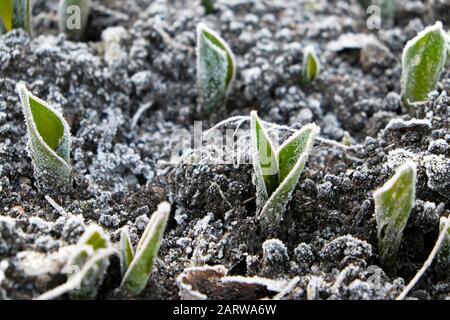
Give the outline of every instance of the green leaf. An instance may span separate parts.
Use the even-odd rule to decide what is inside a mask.
[[[439,256],[439,260],[444,261],[446,261],[449,265],[450,263],[450,227],[447,228],[447,233],[440,249]],[[441,217],[440,220],[440,231],[441,233],[444,229],[450,216],[448,217]]]
[[[121,266],[122,276],[124,276],[126,272],[134,257],[134,252],[131,241],[127,226],[121,229],[120,246],[120,260]]]
[[[98,252],[111,249],[111,245],[107,236],[99,226],[91,225],[86,230],[78,242],[76,250],[69,260],[66,266],[66,270],[73,270],[77,271],[70,278],[76,276],[78,272],[82,270],[89,260],[95,257]],[[105,273],[109,265],[109,259],[102,259],[91,266],[81,280],[79,288],[70,292],[71,298],[82,299],[92,299],[96,297],[99,288],[103,281]]]
[[[277,158],[279,162],[280,176],[281,183],[265,204],[259,215],[260,220],[262,221],[264,226],[269,228],[283,219],[283,215],[286,206],[290,200],[293,192],[298,182],[299,178],[314,144],[315,139],[319,131],[319,127],[314,124],[308,124],[302,128],[287,140],[277,151]]]
[[[206,14],[209,14],[214,13],[215,10],[214,5],[214,0],[201,0],[201,4],[204,9]]]
[[[375,208],[375,216],[377,223],[378,234],[379,254],[381,261],[388,266],[392,266],[395,262],[397,254],[401,241],[404,229],[408,220],[415,201],[416,164],[412,161],[408,161],[397,169],[396,174],[380,188],[374,192]]]
[[[111,248],[97,250],[84,264],[82,268],[71,277],[63,284],[53,289],[46,292],[38,297],[37,296],[37,300],[48,300],[57,298],[69,292],[73,292],[80,289],[85,279],[89,278],[92,273],[92,270],[98,270],[98,265],[109,259],[109,258],[115,251]],[[92,252],[92,248],[86,250],[86,252]],[[90,246],[85,246],[86,249]],[[78,248],[82,251],[84,249]]]
[[[3,28],[4,32],[8,32],[12,30],[13,24],[13,6],[14,0],[2,0],[2,5],[0,5],[0,21],[2,25],[2,30]]]
[[[320,72],[320,62],[314,49],[312,46],[308,46],[305,50],[304,54],[303,63],[303,79],[305,84],[309,84],[313,82],[318,76]]]
[[[71,184],[70,148],[71,142],[71,136],[69,126],[62,116],[50,106],[40,99],[30,93],[23,83],[18,83],[17,88],[19,93],[27,127],[29,146],[34,168],[34,174],[40,188],[44,190],[52,190],[61,186],[64,190],[70,188]]]
[[[88,20],[91,8],[91,0],[60,0],[59,9],[59,26],[60,32],[66,33],[66,36],[69,40],[78,41],[85,39],[86,35]]]
[[[411,106],[415,103],[426,101],[428,95],[431,91],[435,90],[440,76],[444,69],[447,52],[447,43],[446,36],[442,28],[442,23],[438,22],[433,26],[428,27],[407,43],[403,51],[402,62],[402,71],[401,86],[403,99],[407,105]]]
[[[257,111],[251,111],[251,126],[252,144],[253,164],[255,173],[257,192],[257,198],[258,206],[262,206],[277,188],[279,184],[279,179],[278,172],[279,170],[274,147],[273,147],[269,137],[263,125],[257,115]]]
[[[121,291],[126,294],[131,296],[135,296],[141,293],[145,288],[152,271],[153,264],[158,252],[167,223],[171,209],[169,203],[163,202],[158,207],[157,211],[152,216],[137,247],[135,256],[128,268],[122,280],[121,287]]]
[[[19,29],[20,28],[31,34],[31,0],[13,0],[14,4],[14,8],[13,13],[14,11],[13,20],[13,26],[11,26],[15,29]]]
[[[233,53],[226,42],[219,35],[202,23],[197,26],[197,78],[199,90],[199,97],[204,110],[208,112],[217,107],[224,102],[233,82],[235,75],[235,61]]]

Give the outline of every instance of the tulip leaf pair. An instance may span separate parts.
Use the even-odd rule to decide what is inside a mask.
[[[141,293],[145,288],[150,277],[155,258],[156,258],[167,223],[171,208],[169,203],[164,202],[159,205],[157,211],[152,216],[136,248],[136,252],[134,252],[128,232],[126,228],[122,229],[120,243],[120,256],[123,279],[121,285],[121,291],[125,294],[131,296],[135,296]]]
[[[262,122],[257,115],[256,111],[251,111],[251,131],[253,162],[255,174],[257,198],[257,206],[261,209],[259,217],[265,227],[269,227],[273,224],[282,220],[284,211],[286,206],[290,200],[312,148],[319,129],[315,124],[308,124],[295,133],[276,150],[273,146],[269,136]]]
[[[203,111],[210,112],[225,102],[228,93],[235,77],[235,59],[233,54],[227,43],[215,32],[202,23],[197,26],[197,77],[200,103]]]
[[[374,192],[375,208],[375,216],[377,224],[379,251],[380,260],[388,266],[392,266],[395,262],[403,234],[403,232],[408,220],[415,201],[415,196],[416,166],[413,161],[409,161],[398,168],[394,176],[390,179],[380,188]]]
[[[71,137],[69,126],[61,114],[45,102],[32,94],[28,91],[24,84],[20,83],[17,86],[20,97],[28,134],[28,143],[34,169],[34,174],[38,184],[39,188],[45,191],[51,191],[57,188],[62,188],[64,191],[71,187],[71,173],[70,157]]]

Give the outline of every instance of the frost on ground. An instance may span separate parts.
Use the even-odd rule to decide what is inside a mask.
[[[151,214],[162,200],[170,200],[173,209],[154,270],[147,287],[138,298],[179,299],[181,290],[176,281],[186,268],[221,265],[233,279],[208,281],[208,289],[244,287],[249,280],[235,277],[257,277],[250,289],[265,287],[261,297],[250,290],[237,298],[330,299],[394,299],[428,256],[439,233],[439,218],[449,214],[450,72],[446,68],[436,89],[416,114],[411,115],[402,110],[400,93],[401,55],[404,44],[431,23],[426,2],[400,0],[395,28],[369,32],[365,28],[366,11],[347,0],[332,8],[324,1],[316,1],[315,7],[294,1],[220,1],[216,14],[204,16],[195,1],[131,1],[129,6],[120,1],[102,0],[93,10],[98,16],[86,43],[68,41],[58,33],[54,19],[57,1],[36,0],[34,6],[36,37],[31,39],[19,30],[0,37],[0,297],[32,299],[67,280],[62,270],[71,250],[90,223],[97,223],[109,233],[113,243],[118,244],[121,226],[128,225],[133,245],[140,239]],[[195,64],[196,26],[202,21],[225,38],[236,57],[236,79],[225,107],[202,119],[204,130],[229,117],[248,114],[255,108],[263,120],[297,129],[312,121],[321,127],[321,137],[341,142],[343,138],[351,144],[347,150],[317,140],[282,221],[269,231],[261,230],[256,221],[255,189],[250,164],[237,167],[222,164],[174,165],[170,163],[172,135],[182,129],[190,130],[197,115],[198,95]],[[23,80],[30,91],[63,113],[72,130],[72,160],[74,189],[66,194],[48,195],[38,191],[26,147],[26,130],[15,85]],[[386,268],[379,261],[372,192],[392,176],[396,167],[410,159],[417,162],[417,200],[405,229],[395,269]],[[438,261],[426,272],[426,281],[420,281],[410,294],[413,299],[446,299],[450,292],[450,281],[446,261]],[[304,47],[313,44],[323,65],[318,79],[307,88],[300,85]],[[121,279],[119,260],[112,256],[98,299],[114,299]],[[434,1],[430,17],[444,12]],[[274,284],[283,284],[279,292],[273,289]],[[191,285],[199,287],[204,277]]]

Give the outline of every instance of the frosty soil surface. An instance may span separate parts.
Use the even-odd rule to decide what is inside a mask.
[[[226,1],[214,15],[204,16],[196,1],[165,1],[131,0],[125,5],[120,1],[102,0],[94,9],[98,17],[91,25],[88,43],[72,43],[57,33],[56,1],[35,1],[35,37],[31,39],[19,30],[0,37],[0,297],[30,299],[64,282],[66,277],[61,271],[71,249],[89,223],[97,223],[109,231],[113,242],[117,244],[120,227],[129,224],[133,242],[137,243],[152,213],[161,201],[168,200],[173,204],[172,214],[148,288],[138,298],[177,299],[179,294],[175,279],[187,266],[224,265],[230,274],[288,280],[299,277],[286,299],[394,299],[426,259],[438,235],[439,217],[450,214],[450,147],[449,112],[450,72],[444,72],[436,92],[417,114],[411,116],[402,109],[400,96],[401,52],[406,42],[436,18],[445,19],[441,9],[416,1],[399,1],[397,25],[389,30],[367,31],[365,10],[350,1],[316,1],[313,6],[305,1]],[[203,120],[204,131],[229,116],[248,115],[254,108],[265,121],[298,128],[312,121],[321,126],[321,137],[341,142],[346,130],[352,138],[352,146],[347,150],[318,141],[287,209],[284,222],[264,233],[257,222],[251,165],[170,165],[172,134],[183,128],[192,130],[193,120]],[[26,131],[15,83],[25,81],[30,91],[64,112],[73,132],[74,189],[70,194],[44,193],[36,189],[31,162],[26,150]],[[394,270],[385,269],[378,260],[372,192],[389,178],[399,164],[412,157],[418,165],[417,200],[405,231],[397,265]],[[227,105],[208,117],[198,115],[195,75],[195,28],[202,21],[219,32],[237,56],[237,79]],[[440,261],[434,264],[409,296],[422,299],[444,299],[450,295],[450,276],[448,262]],[[303,50],[309,43],[317,46],[323,65],[319,79],[309,87],[299,85]],[[118,258],[113,257],[98,298],[115,298],[120,279]],[[339,38],[345,34],[359,34],[356,47]],[[56,210],[45,195],[51,197],[64,210]],[[261,298],[269,293],[246,297]]]

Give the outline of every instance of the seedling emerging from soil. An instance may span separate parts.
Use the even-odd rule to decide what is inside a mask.
[[[120,245],[120,260],[122,276],[122,278],[125,274],[134,257],[134,251],[131,240],[128,230],[127,226],[121,230]]]
[[[427,100],[427,96],[431,91],[435,90],[440,76],[444,69],[446,60],[448,47],[446,35],[442,28],[442,23],[438,22],[433,26],[431,26],[422,31],[414,38],[408,42],[404,49],[402,59],[402,71],[401,86],[403,99],[407,105],[411,106],[415,103],[423,102]]]
[[[203,111],[208,112],[224,103],[235,77],[235,59],[233,54],[227,43],[215,32],[202,23],[197,26],[197,77],[200,101]]]
[[[255,172],[257,195],[257,205],[262,208],[259,216],[264,225],[268,227],[281,220],[286,206],[290,199],[313,146],[315,138],[320,129],[314,124],[308,124],[295,133],[287,140],[275,151],[268,135],[261,121],[258,117],[256,111],[251,111],[251,129],[253,164]]]
[[[133,257],[133,252],[129,238],[126,233],[122,233],[121,246],[121,254],[122,264],[126,269],[122,270],[125,274],[121,284],[121,291],[127,295],[131,296],[135,296],[141,293],[146,286],[152,271],[153,264],[158,252],[164,231],[166,227],[170,212],[170,203],[164,202],[159,205],[157,211],[152,216],[136,248],[136,252]],[[131,257],[131,263],[127,264]]]
[[[105,250],[110,250],[111,246],[108,238],[100,227],[93,225],[87,228],[87,229],[78,242],[77,246],[77,250],[73,255],[66,266],[66,269],[70,271],[75,270],[82,270],[85,265],[91,265],[87,262],[92,259],[98,260],[95,258],[99,254],[103,256],[102,252]],[[71,297],[82,299],[93,299],[97,294],[99,288],[103,281],[104,275],[109,265],[109,259],[101,259],[93,264],[83,278],[78,289],[70,292]],[[77,274],[76,272],[73,276]]]
[[[201,0],[201,4],[204,9],[206,14],[209,14],[214,13],[215,10],[214,5],[214,0]]]
[[[450,228],[447,228],[447,233],[444,240],[443,241],[439,256],[440,260],[447,261],[450,265]],[[449,217],[441,217],[440,220],[440,232],[442,232],[446,226],[448,219],[450,219],[450,215]]]
[[[391,267],[395,261],[402,237],[404,229],[408,220],[415,200],[416,164],[412,161],[408,161],[397,169],[396,174],[380,188],[374,192],[375,208],[375,217],[377,222],[379,251],[379,255],[382,262]]]
[[[89,0],[60,0],[59,11],[59,24],[60,32],[65,33],[68,39],[76,41],[83,40],[86,34],[86,28],[90,11],[91,1]]]
[[[49,105],[29,92],[23,83],[21,83],[16,86],[19,93],[27,127],[28,137],[28,144],[34,168],[34,174],[40,189],[50,191],[59,187],[65,190],[71,187],[72,180],[71,175],[70,155],[71,139],[70,128],[63,116]]]
[[[2,34],[11,31],[12,29],[16,29],[20,28],[23,29],[30,34],[31,32],[31,0],[2,0],[2,4],[0,6],[0,34]]]
[[[305,84],[309,84],[313,82],[318,76],[320,72],[320,62],[315,51],[314,47],[310,46],[308,46],[305,50],[303,60],[303,81]]]

